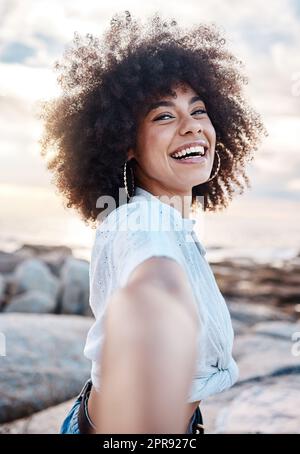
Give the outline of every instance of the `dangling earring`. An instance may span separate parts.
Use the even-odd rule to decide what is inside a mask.
[[[206,183],[210,181],[214,178],[215,178],[219,171],[220,167],[220,162],[221,162],[219,154],[217,150],[215,150],[216,156],[217,154],[218,162],[217,168],[213,175],[207,180],[204,182]]]
[[[131,173],[132,188],[132,192],[131,195],[129,195],[127,183],[127,162],[129,162],[130,161],[126,161],[124,165],[124,173],[123,171],[124,184],[127,196],[129,199],[133,196],[134,192],[134,175],[133,170],[131,166],[129,166]]]

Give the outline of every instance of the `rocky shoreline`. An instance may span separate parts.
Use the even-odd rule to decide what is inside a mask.
[[[25,245],[13,253],[0,252],[0,332],[5,340],[0,358],[1,371],[0,416],[0,433],[57,433],[61,422],[89,374],[90,364],[84,357],[82,352],[87,332],[93,321],[89,305],[89,262],[73,257],[71,249],[61,246]],[[215,277],[228,305],[232,318],[235,333],[234,356],[240,368],[239,382],[229,390],[206,400],[201,403],[208,433],[300,433],[300,392],[300,278],[300,254],[292,260],[280,263],[260,264],[248,258],[228,259],[211,264]]]

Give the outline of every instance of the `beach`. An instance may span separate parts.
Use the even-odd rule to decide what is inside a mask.
[[[93,321],[89,305],[89,260],[74,257],[71,247],[27,244],[12,252],[0,251],[0,330],[2,334],[1,359],[0,433],[58,433],[61,422],[90,372],[90,364],[82,354],[87,332]],[[299,280],[300,252],[292,258],[260,263],[249,257],[236,257],[210,260],[211,267],[231,314],[235,336],[233,355],[240,369],[240,376],[237,384],[230,389],[201,403],[208,433],[258,433],[278,432],[299,433],[299,417],[298,413],[300,361],[300,284]],[[264,421],[257,427],[257,416]]]

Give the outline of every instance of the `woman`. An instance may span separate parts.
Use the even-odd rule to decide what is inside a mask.
[[[214,211],[226,207],[237,187],[241,194],[249,183],[245,170],[246,161],[252,158],[264,128],[259,116],[248,105],[242,95],[242,86],[246,79],[239,71],[240,62],[224,47],[225,41],[215,26],[199,25],[187,30],[180,28],[175,21],[165,22],[156,13],[144,26],[125,12],[125,18],[116,14],[100,41],[87,34],[85,43],[76,34],[73,47],[66,52],[64,62],[56,64],[61,73],[59,81],[63,90],[62,96],[44,105],[45,133],[42,143],[43,156],[54,144],[57,152],[49,157],[48,168],[54,172],[58,188],[67,198],[68,206],[77,208],[85,221],[98,221],[90,266],[90,304],[96,319],[88,334],[84,353],[92,362],[91,379],[87,381],[62,425],[60,433],[205,433],[199,405],[204,398],[229,388],[238,380],[238,368],[232,356],[233,332],[229,312],[205,256],[206,251],[193,229],[195,220],[188,216],[203,204],[204,210]],[[125,202],[119,198],[123,186],[126,192]],[[152,228],[154,219],[159,225]]]

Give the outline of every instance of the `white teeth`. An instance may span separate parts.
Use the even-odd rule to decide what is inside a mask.
[[[203,156],[205,154],[205,150],[204,147],[200,146],[196,146],[198,147],[191,147],[181,151],[173,154],[172,157],[179,157],[191,154],[192,153],[197,152],[201,155]]]

